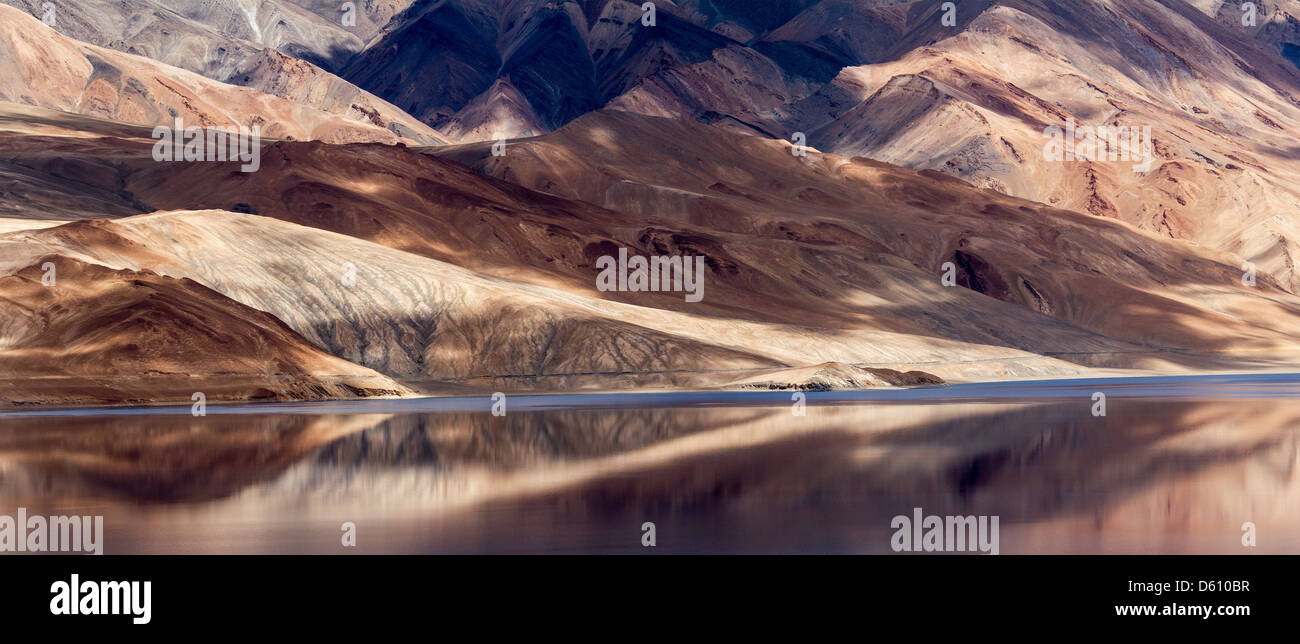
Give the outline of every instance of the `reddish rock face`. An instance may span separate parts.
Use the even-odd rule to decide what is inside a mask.
[[[214,400],[291,400],[396,395],[408,392],[407,388],[377,373],[321,352],[270,314],[247,307],[191,280],[166,277],[146,271],[117,270],[56,255],[48,255],[29,266],[0,277],[0,301],[6,318],[3,395],[6,405],[189,402],[197,392]],[[115,238],[105,227],[76,224],[69,234],[94,243],[112,244]]]

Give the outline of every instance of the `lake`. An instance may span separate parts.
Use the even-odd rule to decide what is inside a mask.
[[[493,416],[488,396],[344,402],[209,405],[201,418],[185,407],[20,410],[0,412],[0,513],[104,515],[107,553],[891,553],[892,519],[921,508],[925,515],[999,517],[1001,553],[1298,553],[1300,543],[1300,373],[1065,380],[952,385],[917,389],[806,393],[801,416],[789,392],[511,395],[503,416]],[[343,523],[355,524],[356,547],[341,546]],[[1257,546],[1242,546],[1244,523],[1253,523]],[[654,548],[642,545],[645,523],[654,523]],[[1105,394],[1105,416],[1098,415],[1096,393]]]

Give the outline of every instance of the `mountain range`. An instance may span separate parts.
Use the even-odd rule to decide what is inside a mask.
[[[340,4],[310,0],[139,0],[56,3],[49,21],[40,2],[5,0],[0,9],[0,155],[0,390],[4,404],[179,402],[202,390],[215,399],[304,399],[463,391],[646,388],[822,388],[1092,374],[1285,369],[1298,356],[1300,221],[1300,68],[1300,1],[1261,1],[1252,26],[1237,3],[1175,0],[984,1],[790,0],[632,3],[621,0],[379,0]],[[199,127],[259,127],[259,169],[241,172],[239,161],[158,162],[153,131],[179,121]],[[622,252],[635,257],[704,257],[703,299],[693,303],[680,293],[601,289],[601,262]],[[1051,134],[1100,127],[1136,132],[1133,158],[1050,158]]]

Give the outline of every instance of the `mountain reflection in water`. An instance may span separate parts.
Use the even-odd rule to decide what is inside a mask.
[[[507,416],[493,417],[488,399],[208,407],[208,416],[192,417],[187,409],[0,413],[0,514],[21,507],[53,514],[104,514],[107,552],[718,552],[890,553],[891,517],[920,508],[928,515],[998,515],[1001,523],[1001,553],[1186,552],[1300,552],[1299,376],[1069,381],[947,387],[906,392],[809,392],[805,417],[792,415],[789,393],[511,398]],[[340,525],[347,520],[357,525],[357,548],[340,547]],[[1107,416],[1091,415],[1093,391],[1108,392]],[[1241,546],[1242,523],[1257,526],[1258,548]],[[656,548],[641,547],[641,525],[656,523]]]

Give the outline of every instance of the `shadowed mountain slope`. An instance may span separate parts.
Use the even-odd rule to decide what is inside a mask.
[[[813,152],[797,158],[788,144],[729,134],[702,126],[617,112],[603,112],[587,116],[553,135],[512,143],[504,156],[491,156],[485,143],[432,150],[472,165],[485,172],[564,197],[615,207],[633,217],[670,214],[673,227],[707,229],[719,239],[789,243],[788,248],[744,263],[748,290],[759,290],[760,274],[798,291],[839,293],[838,302],[852,301],[858,289],[883,289],[894,306],[921,296],[931,301],[915,309],[930,312],[946,298],[919,295],[927,282],[937,282],[946,261],[957,269],[959,283],[992,299],[1013,304],[1110,337],[1145,345],[1199,350],[1247,347],[1256,334],[1291,336],[1288,326],[1273,324],[1271,310],[1288,320],[1296,316],[1296,298],[1264,274],[1254,289],[1243,286],[1240,258],[1161,238],[1108,219],[1052,209],[973,188],[932,171],[914,172],[870,161]],[[862,281],[865,265],[878,264],[916,272],[912,279]],[[792,265],[802,258],[796,247],[824,262],[844,262],[844,268],[831,270]],[[1195,322],[1198,308],[1216,322]],[[838,288],[826,288],[827,279],[841,281]],[[645,241],[652,249],[656,235],[647,234]],[[732,257],[742,256],[724,243]],[[816,274],[820,283],[803,280]]]
[[[471,140],[533,135],[550,131],[585,113],[608,105],[658,115],[715,121],[743,131],[761,132],[759,113],[805,97],[830,80],[842,67],[887,58],[908,42],[930,40],[938,22],[925,18],[939,7],[933,3],[791,2],[787,1],[655,3],[653,22],[641,3],[617,0],[491,2],[484,0],[419,0],[388,24],[341,72],[344,77],[456,137]]]
[[[1281,10],[1262,12],[1257,27],[1212,18],[1184,2],[1122,2],[1087,0],[1066,5],[1028,0],[1004,0],[985,11],[948,37],[889,62],[847,68],[813,96],[771,113],[778,123],[764,126],[785,136],[806,132],[809,145],[826,152],[867,157],[911,167],[938,170],[980,186],[1064,208],[1125,221],[1147,231],[1236,253],[1274,276],[1291,291],[1300,286],[1295,267],[1300,236],[1300,149],[1289,143],[1289,133],[1300,129],[1300,72],[1264,40],[1264,31],[1284,22]],[[1102,135],[1103,146],[1088,159],[1049,158],[1047,127],[1067,128],[1067,122],[1083,128],[1120,126],[1143,132],[1152,162],[1149,166],[1107,154],[1116,146]],[[1081,129],[1071,148],[1087,152],[1088,139]]]

